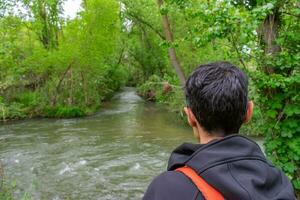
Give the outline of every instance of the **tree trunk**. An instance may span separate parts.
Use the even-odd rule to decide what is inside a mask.
[[[59,80],[58,84],[57,84],[54,96],[52,98],[51,103],[52,101],[52,106],[55,106],[57,102],[57,98],[60,92],[61,85],[67,74],[72,67],[74,62],[73,60],[69,65],[67,69],[65,71],[62,76]]]
[[[279,45],[275,44],[275,41],[278,35],[279,21],[279,15],[277,11],[275,11],[274,14],[269,14],[264,21],[262,31],[262,37],[265,44],[265,52],[268,56],[269,53],[270,55],[278,53],[281,50]]]
[[[265,52],[265,56],[273,56],[279,52],[281,51],[281,49],[279,45],[275,43],[275,41],[278,35],[278,31],[280,24],[280,18],[278,10],[274,10],[272,14],[267,15],[267,16],[258,31],[261,40],[261,44],[264,46]],[[265,66],[265,71],[267,74],[271,74],[275,72],[274,71],[273,66]]]
[[[49,28],[48,19],[46,8],[45,2],[43,1],[38,1],[38,16],[41,23],[42,27],[40,35],[40,39],[46,49],[49,49],[50,47],[50,43],[51,37]]]
[[[81,76],[83,87],[84,97],[85,105],[88,105],[89,103],[89,99],[88,95],[87,86],[86,80],[82,71],[81,72]]]
[[[51,49],[53,46],[54,48],[58,47],[59,31],[59,4],[59,0],[57,0],[52,3],[50,3],[44,0],[38,0],[36,1],[37,5],[37,10],[33,12],[35,13],[35,18],[38,19],[41,24],[41,28],[39,34],[40,41],[41,41],[46,49]]]
[[[70,89],[69,93],[70,91],[69,96],[69,102],[68,102],[70,106],[73,106],[74,101],[73,92],[73,70],[71,67],[69,72],[70,74]]]
[[[169,47],[168,52],[169,58],[171,63],[177,74],[179,79],[182,86],[185,86],[186,79],[182,69],[179,61],[177,57],[175,48],[173,47]],[[169,21],[167,14],[161,14],[161,16],[164,32],[165,32],[166,40],[170,44],[174,42],[173,35],[173,33],[172,33]],[[162,1],[164,0],[157,0],[157,2],[159,9],[161,8],[164,2]]]

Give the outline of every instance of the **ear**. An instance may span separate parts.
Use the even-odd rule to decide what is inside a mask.
[[[246,114],[244,118],[244,123],[248,123],[251,119],[253,115],[254,103],[251,101],[249,101],[247,105],[247,110]]]
[[[192,127],[196,127],[197,126],[196,119],[192,111],[189,107],[184,107],[184,112],[186,113],[189,125]]]

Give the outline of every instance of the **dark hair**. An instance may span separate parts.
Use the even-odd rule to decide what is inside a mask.
[[[201,65],[191,74],[186,83],[185,91],[188,108],[190,107],[197,120],[204,130],[212,134],[225,136],[231,134],[238,133],[243,122],[247,110],[248,94],[248,79],[245,73],[230,63],[224,61]]]

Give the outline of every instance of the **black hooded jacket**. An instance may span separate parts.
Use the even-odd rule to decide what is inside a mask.
[[[190,144],[186,143],[175,149],[170,158],[168,165],[168,171],[161,174],[153,180],[144,196],[143,200],[205,200],[201,193],[191,181],[183,174],[173,170],[186,165],[192,168],[208,183],[217,189],[223,196],[227,200],[296,200],[293,188],[289,180],[281,171],[276,168],[266,159],[259,146],[253,141],[245,137],[238,135],[232,135],[222,139],[212,141],[206,145],[196,144]]]

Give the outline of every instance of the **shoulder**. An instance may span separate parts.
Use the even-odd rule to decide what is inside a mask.
[[[173,171],[168,171],[161,174],[154,179],[149,186],[147,190],[143,199],[144,200],[179,200],[185,199],[188,200],[204,200],[204,199],[199,191],[196,187],[186,176],[179,172]]]

